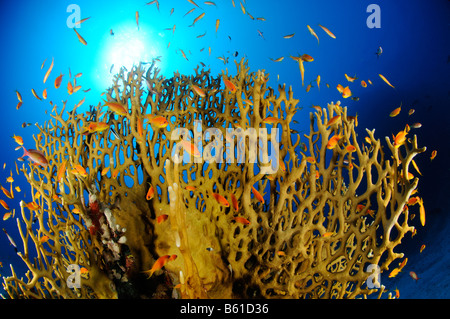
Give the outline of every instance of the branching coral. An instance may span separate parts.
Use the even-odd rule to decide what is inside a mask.
[[[418,182],[408,171],[412,159],[426,148],[418,148],[416,136],[399,146],[386,138],[390,159],[372,131],[367,131],[369,144],[362,144],[356,133],[357,117],[347,116],[347,108],[334,103],[310,116],[310,133],[301,144],[301,135],[292,133],[290,126],[298,109],[291,87],[278,86],[278,96],[273,88],[267,86],[267,75],[262,71],[250,73],[246,61],[237,62],[237,75],[231,76],[227,71],[215,79],[207,71],[195,69],[195,75],[164,78],[153,65],[146,71],[141,64],[128,73],[122,68],[106,94],[106,103],[117,103],[127,109],[124,116],[108,110],[105,114],[100,106],[87,113],[65,112],[65,107],[40,129],[44,139],[35,141],[50,162],[47,168],[31,166],[22,169],[35,193],[39,192],[38,209],[32,211],[22,206],[22,222],[17,221],[25,247],[22,257],[30,270],[26,282],[15,274],[5,280],[5,287],[11,297],[166,297],[175,285],[182,297],[195,298],[264,297],[273,298],[350,298],[375,292],[364,285],[371,273],[366,270],[370,264],[378,265],[382,272],[404,254],[393,251],[407,233],[414,230],[409,221],[408,201]],[[80,288],[69,288],[67,268],[71,263],[85,268],[88,275],[82,278]],[[150,269],[158,256],[177,255],[177,259],[169,262],[149,280],[141,272]],[[279,162],[260,152],[265,143],[274,146]],[[269,128],[278,135],[254,135],[250,128]],[[34,264],[29,259],[30,239],[38,252]],[[97,122],[107,123],[107,129],[103,132],[90,125]],[[220,88],[224,79],[229,80],[237,89]],[[203,150],[203,157],[189,156],[195,148]],[[199,128],[216,128],[208,134],[198,134]],[[168,126],[154,120],[162,117],[168,120]],[[167,222],[157,223],[161,215],[168,215]],[[233,157],[241,149],[244,160]],[[51,239],[43,244],[40,239],[44,234]],[[334,148],[327,142],[334,137]],[[147,196],[152,188],[155,196]],[[32,227],[37,218],[38,227]]]

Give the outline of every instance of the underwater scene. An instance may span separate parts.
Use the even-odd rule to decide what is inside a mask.
[[[450,115],[450,2],[446,0],[427,1],[345,0],[293,1],[246,0],[60,1],[21,1],[0,3],[3,74],[1,81],[2,103],[0,191],[0,294],[3,299],[352,299],[450,299],[450,251],[447,237],[450,232],[450,166],[443,166],[449,157]]]

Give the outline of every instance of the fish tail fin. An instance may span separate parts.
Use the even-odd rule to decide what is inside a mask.
[[[22,156],[22,158],[29,155],[29,154],[25,147],[23,145],[22,148],[24,152]]]

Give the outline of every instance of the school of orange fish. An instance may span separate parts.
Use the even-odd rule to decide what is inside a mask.
[[[18,160],[22,162],[24,157],[28,157],[32,164],[44,167],[48,166],[48,161],[43,153],[37,149],[25,149],[23,137],[14,135],[12,137],[18,145],[17,150],[22,148],[24,153]],[[394,147],[398,148],[405,143],[407,135],[411,128],[417,129],[421,127],[421,123],[415,123],[411,125],[406,124],[405,128],[393,136]],[[165,117],[148,114],[143,116],[154,129],[165,128],[169,123]],[[156,260],[152,268],[145,272],[151,277],[153,273],[163,268],[166,263],[177,259],[176,255],[165,255]],[[100,133],[109,128],[108,124],[104,122],[91,122],[88,126],[83,128],[83,134],[91,134]],[[305,71],[304,62],[313,62],[314,58],[307,54],[290,57],[299,64],[302,86],[304,86]],[[72,76],[69,68],[67,91],[70,96],[81,90],[81,85],[77,85],[77,79],[81,77],[82,73]],[[5,196],[10,199],[14,199],[14,191],[21,192],[20,186],[13,187],[14,178],[12,171],[6,182],[10,184],[9,190],[0,184],[0,188]],[[122,116],[128,116],[128,110],[119,102],[103,101],[110,111]],[[420,204],[420,224],[425,225],[425,212],[422,199],[416,195],[410,199],[405,209],[416,204]],[[182,139],[181,144],[183,149],[192,156],[197,157],[201,155],[196,145]],[[353,96],[350,87],[338,84],[336,88],[343,98],[360,99]],[[11,210],[5,199],[0,199],[0,203],[7,212],[3,216],[3,222],[15,216],[15,209]],[[88,176],[87,170],[80,165],[75,165],[69,172],[77,176],[84,178]],[[40,193],[32,194],[34,201],[27,203],[21,201],[21,205],[31,210],[37,210],[41,208],[34,200],[39,199]],[[230,202],[223,195],[216,193],[209,193],[219,204],[225,207],[230,207]],[[56,181],[60,181],[65,175],[67,171],[67,161],[64,161],[58,169]],[[400,273],[407,262],[407,257],[389,274],[389,278],[393,278]],[[327,143],[327,149],[333,149],[343,136],[333,135]],[[225,88],[234,94],[237,90],[235,84],[227,79],[223,78]],[[42,91],[42,99],[32,87],[31,92],[36,99],[40,101],[48,99],[47,87]],[[190,89],[201,97],[206,97],[205,91],[191,82]],[[60,89],[65,74],[60,73],[54,80],[54,89]],[[230,194],[231,205],[235,212],[239,213],[239,203],[234,194]],[[251,190],[254,196],[260,203],[264,205],[264,198],[258,190],[252,186]],[[150,184],[145,200],[153,200],[155,193],[155,188]],[[54,66],[54,58],[44,75],[43,81],[44,85],[49,77]],[[319,89],[322,76],[318,75],[306,88],[306,92],[310,91],[314,81]],[[250,224],[249,220],[243,217],[237,216],[232,220],[245,226]],[[253,20],[256,19],[247,11],[244,0],[240,2],[241,11]],[[201,8],[192,0],[186,0],[195,7],[185,13],[184,17]],[[267,117],[263,122],[269,124],[277,124],[281,119],[274,117]],[[325,26],[317,24],[331,38],[336,39],[335,35]],[[316,38],[319,45],[319,37],[310,25],[305,25],[310,34]],[[22,108],[23,103],[22,95],[16,90],[18,102],[16,109]],[[330,119],[327,126],[338,123],[341,119],[340,114]],[[388,115],[393,118],[401,113],[402,104]],[[367,208],[366,214],[374,214],[373,210],[363,205],[358,205],[357,210],[362,211]],[[138,119],[138,135],[143,136],[143,121]],[[157,217],[157,224],[162,223],[168,219],[168,215],[164,214]],[[367,83],[373,85],[371,79],[361,80],[360,85],[364,88],[368,88]],[[87,45],[87,41],[73,28],[78,39],[83,45]],[[192,27],[207,14],[203,12],[192,21]],[[359,78],[355,76],[351,77],[344,73],[347,82],[353,83]],[[159,12],[159,0],[152,0],[145,5],[155,5]],[[390,87],[395,88],[383,74],[378,75]],[[16,245],[5,229],[3,229],[10,242],[17,251]],[[136,24],[139,30],[139,12],[135,11]],[[410,275],[416,282],[419,278],[415,272],[411,271]],[[215,31],[217,34],[221,21],[217,19],[215,25]],[[355,149],[354,145],[347,145],[347,151],[352,153]],[[105,176],[109,171],[109,166],[101,171],[101,176]],[[217,6],[213,1],[204,1],[204,5]],[[186,54],[182,49],[178,49],[184,59],[189,60]],[[269,58],[274,62],[283,62],[284,56],[275,59]],[[75,105],[74,110],[85,102],[85,97]],[[111,178],[116,178],[120,171],[116,170],[111,174]],[[412,161],[413,166],[420,175],[422,175],[416,163]],[[197,191],[194,186],[186,186],[187,191]],[[282,37],[288,39],[294,37],[296,33],[292,33]],[[315,158],[309,157],[305,159],[310,163],[315,163]],[[48,236],[43,236],[39,242],[44,243],[48,240]],[[229,60],[224,56],[218,58],[226,64]],[[436,157],[437,151],[433,150],[430,159],[432,160]],[[285,170],[285,163],[280,160],[280,169]],[[87,17],[75,23],[80,24],[91,18]],[[411,116],[416,110],[410,109],[407,114]],[[323,237],[333,236],[333,233],[324,233]],[[263,32],[257,29],[258,34],[264,39]],[[176,25],[168,29],[175,33]],[[57,108],[51,100],[49,104],[53,106],[53,111]],[[27,127],[32,123],[23,123],[21,127]],[[313,106],[317,111],[321,112],[320,106]],[[399,290],[395,289],[396,297],[399,298]],[[259,17],[255,20],[265,21],[265,18]],[[251,100],[244,100],[247,104],[252,105]],[[424,250],[425,244],[420,247],[420,253]],[[234,0],[231,0],[233,7],[237,7]],[[365,138],[366,142],[370,144],[370,138]],[[357,117],[349,117],[355,120],[357,126]],[[45,66],[46,60],[44,60],[41,69]],[[91,89],[87,89],[82,92],[87,93]],[[15,162],[17,175],[19,171]],[[112,28],[109,34],[114,35]],[[88,271],[84,267],[83,274]],[[208,52],[211,56],[211,46]],[[175,11],[172,7],[170,14]],[[206,33],[196,37],[203,37]],[[327,88],[331,86],[326,82]],[[7,168],[5,162],[3,169]],[[283,251],[276,254],[282,255]],[[411,173],[408,179],[413,177]],[[204,63],[200,62],[204,67]]]

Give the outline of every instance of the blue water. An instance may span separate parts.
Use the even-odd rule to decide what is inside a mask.
[[[16,193],[16,200],[4,199],[19,213],[19,200],[30,195],[25,179],[15,174],[14,162],[23,152],[13,150],[17,146],[11,136],[15,134],[24,137],[26,147],[34,147],[32,135],[38,132],[34,126],[21,128],[23,122],[42,123],[50,118],[44,111],[51,112],[50,99],[59,106],[67,99],[69,109],[85,96],[86,100],[81,110],[86,110],[89,104],[97,105],[102,91],[111,84],[112,75],[123,63],[129,67],[138,59],[146,61],[161,55],[161,73],[170,77],[177,70],[183,74],[191,74],[201,60],[218,75],[225,66],[217,57],[229,57],[228,71],[234,75],[236,71],[233,54],[238,58],[247,57],[252,71],[263,69],[270,74],[269,84],[275,88],[280,82],[291,86],[303,109],[296,116],[299,131],[308,132],[310,106],[340,100],[349,108],[349,114],[358,113],[359,121],[358,133],[363,137],[365,128],[376,129],[376,137],[383,139],[396,133],[407,123],[421,122],[423,126],[416,130],[420,146],[427,145],[427,152],[415,158],[423,174],[418,187],[428,213],[426,227],[421,227],[417,221],[418,234],[410,241],[408,237],[396,251],[404,251],[409,260],[403,272],[393,279],[382,277],[382,284],[392,289],[399,288],[402,298],[450,298],[450,252],[447,244],[450,231],[449,192],[450,168],[445,160],[449,158],[450,46],[450,2],[445,0],[349,1],[289,1],[247,0],[244,5],[253,17],[264,17],[266,21],[253,20],[242,12],[238,1],[233,8],[231,0],[216,1],[216,7],[196,1],[202,8],[182,17],[195,6],[184,0],[160,1],[159,13],[155,5],[145,5],[146,1],[74,1],[82,18],[91,17],[76,30],[87,40],[88,46],[82,45],[69,25],[75,12],[67,8],[73,1],[1,1],[0,10],[2,73],[0,85],[2,96],[2,123],[0,130],[2,145],[0,165],[6,164],[6,170],[0,169],[0,184],[9,186],[5,181],[13,169],[16,184],[22,188],[22,193]],[[13,264],[18,274],[26,270],[2,232],[0,236],[0,274],[10,275],[9,264]],[[347,85],[344,73],[360,78],[350,86],[353,93],[360,101],[343,100],[336,88],[337,83]],[[85,89],[91,88],[90,92],[66,96],[69,67],[72,74],[83,73],[78,82]],[[301,53],[312,55],[316,61],[306,64],[305,87],[302,87],[298,64],[288,56]],[[372,2],[380,6],[381,28],[367,27],[367,8]],[[14,237],[21,249],[15,218],[0,223]],[[32,96],[31,87],[41,96],[45,86],[49,91],[49,100],[40,102]],[[319,73],[322,77],[320,92],[314,83],[310,92],[306,93],[305,88]],[[53,57],[55,66],[48,81],[45,85],[41,81]],[[64,76],[61,89],[54,91],[53,80],[61,72]],[[391,119],[388,114],[402,103],[403,107],[400,116]],[[338,38],[332,40],[317,24],[327,26]],[[22,93],[24,104],[16,111],[17,100],[15,89]],[[306,25],[310,25],[320,37],[320,45],[308,31]],[[383,73],[396,88],[391,88],[377,76]],[[371,78],[373,85],[363,89],[358,82]],[[421,278],[416,282],[407,275],[412,269]],[[204,11],[205,17],[189,28],[194,19]],[[430,154],[435,148],[438,152],[436,159],[430,163]],[[139,11],[139,31],[136,26],[135,11]],[[379,58],[375,53],[380,45],[384,51]],[[415,114],[408,118],[407,109],[415,108]],[[220,19],[219,30],[215,32],[215,19]],[[281,56],[285,59],[279,63],[270,61]],[[426,248],[420,255],[419,247],[426,243]],[[293,33],[294,37],[288,40],[282,37]],[[182,57],[180,49],[185,52],[189,61]],[[262,30],[264,39],[257,32]],[[205,37],[196,37],[206,32]],[[46,58],[45,67],[40,68]],[[172,33],[174,23],[177,29]]]

